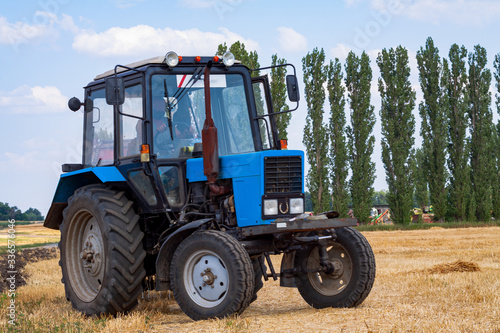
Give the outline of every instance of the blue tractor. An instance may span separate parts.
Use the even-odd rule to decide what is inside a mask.
[[[66,296],[75,308],[87,315],[114,314],[131,311],[138,303],[138,298],[144,290],[171,291],[183,311],[193,319],[220,318],[243,311],[255,300],[264,280],[279,278],[282,287],[296,287],[306,302],[316,308],[357,306],[368,296],[375,278],[375,260],[371,247],[363,236],[350,226],[356,225],[356,219],[338,218],[336,211],[313,216],[304,212],[304,155],[302,151],[287,150],[279,139],[276,124],[267,76],[251,77],[252,70],[235,60],[231,53],[213,57],[182,57],[170,51],[166,56],[154,58],[124,66],[120,65],[98,76],[84,88],[84,99],[72,98],[68,104],[72,111],[83,109],[83,158],[80,164],[65,164],[44,226],[61,231],[60,249],[62,273]],[[299,97],[295,67],[283,64],[294,70],[286,79],[288,98],[298,105]],[[281,270],[276,271],[269,256],[282,254]]]

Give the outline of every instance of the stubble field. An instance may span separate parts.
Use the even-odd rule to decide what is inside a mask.
[[[363,232],[374,250],[377,266],[377,274],[372,292],[362,305],[353,309],[313,309],[304,302],[296,289],[281,288],[278,281],[267,281],[258,295],[258,299],[241,315],[220,320],[210,320],[195,322],[183,314],[169,293],[152,292],[145,294],[138,307],[128,315],[115,317],[87,318],[75,311],[65,299],[58,259],[45,260],[28,264],[25,271],[29,274],[26,285],[18,288],[16,300],[16,319],[18,324],[13,331],[30,332],[266,332],[500,332],[500,227],[485,228],[451,229],[436,229],[417,231],[393,231]],[[4,293],[0,299],[0,331],[7,331],[14,328],[7,322],[7,297]],[[280,259],[277,255],[273,260],[278,269]]]

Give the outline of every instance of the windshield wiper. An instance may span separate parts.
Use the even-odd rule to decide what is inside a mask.
[[[185,86],[180,88],[174,93],[173,97],[177,100],[176,104],[171,106],[171,108],[173,108],[178,105],[179,101],[185,96],[196,82],[200,80],[202,75],[203,69],[202,67],[198,67]]]
[[[164,81],[164,90],[165,92],[166,104],[167,120],[171,138],[172,142],[174,140],[173,136],[172,119],[172,110],[173,106],[171,106],[170,99],[169,99],[167,86],[166,79]]]

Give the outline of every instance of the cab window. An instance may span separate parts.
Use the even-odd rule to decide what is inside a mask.
[[[84,164],[86,167],[90,166],[109,165],[114,163],[114,133],[113,106],[107,104],[106,102],[104,89],[100,89],[91,91],[89,98],[93,100],[93,107],[92,111],[85,114],[84,152]]]
[[[142,120],[137,118],[143,117],[143,109],[142,86],[139,84],[125,88],[125,100],[123,105],[120,105],[121,114],[120,115],[120,155],[123,157],[140,154],[140,146],[142,143]]]

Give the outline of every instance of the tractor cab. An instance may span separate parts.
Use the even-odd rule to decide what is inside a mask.
[[[179,211],[188,201],[189,186],[186,182],[186,174],[199,174],[198,164],[192,167],[186,166],[186,160],[203,157],[202,133],[207,114],[206,105],[207,95],[210,100],[210,112],[217,135],[207,140],[205,147],[212,151],[217,141],[217,157],[208,157],[214,159],[227,157],[227,161],[241,160],[238,156],[272,150],[280,150],[281,146],[273,113],[267,76],[252,78],[249,69],[241,64],[229,53],[222,57],[181,57],[170,51],[166,57],[157,57],[125,66],[121,66],[97,76],[85,89],[84,112],[84,140],[82,169],[103,166],[115,166],[127,178],[137,197],[142,203],[140,210],[145,213],[160,213],[168,210]],[[290,75],[287,81],[292,99],[299,101],[295,75]],[[205,84],[205,70],[209,63],[208,91]],[[80,108],[80,101],[74,102],[76,110]]]

